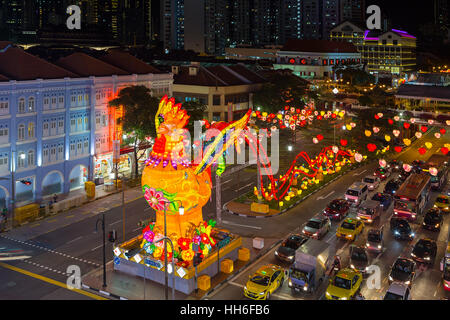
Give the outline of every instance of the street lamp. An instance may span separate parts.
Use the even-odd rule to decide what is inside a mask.
[[[184,208],[182,204],[182,201],[176,199],[172,201],[165,201],[164,204],[164,238],[160,240],[164,240],[164,250],[165,258],[164,256],[165,278],[165,299],[168,300],[168,269],[167,248],[167,240],[171,241],[172,240],[167,237],[167,230],[166,215],[167,213],[166,204],[170,204],[176,201],[179,201],[181,205],[179,208],[179,213],[180,215],[184,215]],[[172,291],[172,295],[174,296],[175,284],[175,271],[174,266],[172,269],[174,282],[173,285]],[[172,253],[173,251],[173,244],[171,244],[172,248]],[[172,263],[173,261],[173,256],[172,258]]]

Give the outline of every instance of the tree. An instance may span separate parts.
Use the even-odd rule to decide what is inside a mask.
[[[187,112],[187,113],[190,117],[189,122],[187,127],[191,134],[191,137],[193,137],[194,122],[196,121],[203,120],[204,118],[204,112],[206,111],[207,107],[207,106],[203,104],[198,101],[191,101],[183,103],[183,107]]]
[[[296,106],[302,103],[308,82],[292,74],[286,74],[282,75],[278,74],[273,74],[265,77],[270,81],[263,85],[262,89],[254,94],[253,99],[254,105],[262,107],[262,110],[272,113],[277,113],[283,107],[286,105]]]
[[[156,137],[155,122],[154,123],[155,116],[159,106],[159,99],[151,96],[150,89],[144,86],[131,86],[121,90],[117,98],[109,102],[108,106],[111,107],[118,108],[123,107],[123,116],[117,119],[118,124],[121,124],[125,135],[122,144],[124,146],[129,146],[133,147],[133,160],[134,167],[132,171],[137,178],[138,174],[138,162],[142,156],[138,157],[138,152],[140,147],[147,144],[146,139],[148,137]]]

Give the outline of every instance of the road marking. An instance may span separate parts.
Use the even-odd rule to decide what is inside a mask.
[[[245,227],[261,230],[262,228],[260,227],[248,225],[238,224],[231,222],[223,220],[222,223],[231,225]]]
[[[0,267],[14,271],[28,276],[60,287],[69,290],[89,297],[98,300],[109,300],[105,298],[85,291],[80,289],[71,289],[73,290],[68,289],[67,285],[63,283],[50,278],[39,275],[28,271],[8,264],[2,263],[0,261]]]
[[[74,215],[70,215],[68,216],[64,217],[67,219],[74,217]]]
[[[99,248],[103,246],[104,245],[100,245],[92,249],[90,250],[93,251],[94,251]]]
[[[231,281],[227,282],[232,285],[237,286],[243,288],[244,286],[244,285]]]
[[[86,211],[81,213],[84,215],[89,214],[93,212],[90,211]]]
[[[79,237],[74,239],[66,243],[67,244],[69,244],[81,239],[82,239],[82,236]]]
[[[30,228],[34,228],[40,225],[40,223],[36,223],[38,224],[35,224],[31,226],[30,227]]]
[[[121,219],[117,221],[110,224],[108,225],[111,226],[115,224],[119,223],[123,220]]]
[[[135,229],[132,231],[134,232],[139,230],[143,227],[139,227]]]
[[[58,220],[56,219],[51,219],[53,220],[49,220],[46,222],[51,223],[55,222]]]
[[[322,200],[327,198],[336,192],[334,190],[332,191],[326,196],[321,196],[316,198],[316,200]]]
[[[362,171],[363,172],[353,174],[353,176],[359,176],[368,170],[366,169]]]

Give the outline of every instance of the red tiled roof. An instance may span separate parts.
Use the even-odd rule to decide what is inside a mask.
[[[226,86],[227,84],[217,77],[212,74],[208,72],[202,67],[197,67],[198,71],[197,75],[189,75],[189,66],[180,66],[178,74],[174,74],[174,84],[192,85],[203,86]]]
[[[216,76],[217,76],[224,81],[228,85],[244,85],[252,83],[249,80],[248,82],[240,78],[228,70],[224,67],[219,65],[220,66],[212,66],[207,68],[207,70],[214,74]]]
[[[56,64],[83,77],[95,76],[99,77],[103,76],[120,75],[129,75],[130,73],[123,70],[100,60],[92,57],[86,54],[77,52],[79,53],[74,53],[66,57],[59,59]]]
[[[111,65],[115,66],[132,74],[141,74],[158,73],[162,73],[161,71],[154,67],[126,52],[115,50],[109,50],[107,54],[100,59],[104,61]]]
[[[240,64],[236,64],[236,65],[229,66],[230,69],[241,75],[252,82],[253,83],[263,83],[268,81],[262,77],[244,66]]]
[[[0,74],[0,81],[9,81],[10,79]]]
[[[32,55],[17,47],[12,46],[3,51],[7,46],[7,42],[0,42],[0,49],[0,74],[10,79],[19,81],[41,79],[55,79],[69,77],[77,77],[77,75],[69,71],[59,67],[44,60]]]
[[[1,50],[5,49],[8,45],[12,45],[12,43],[8,41],[0,41],[0,50]]]
[[[293,39],[289,39],[281,50],[282,51],[307,52],[333,53],[356,53],[358,52],[356,48],[353,44],[347,42],[343,42],[324,40],[307,40]]]

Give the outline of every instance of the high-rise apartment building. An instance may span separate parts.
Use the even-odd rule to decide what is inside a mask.
[[[340,0],[340,20],[341,22],[345,21],[349,21],[361,25],[365,25],[365,13],[366,9],[365,0]]]

